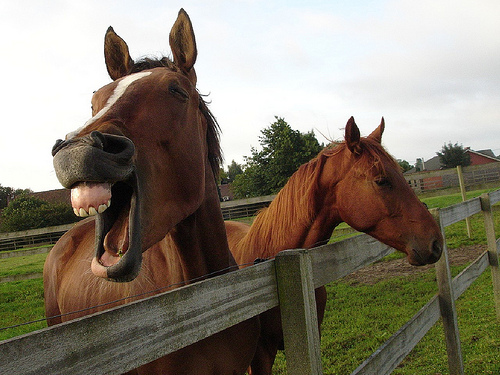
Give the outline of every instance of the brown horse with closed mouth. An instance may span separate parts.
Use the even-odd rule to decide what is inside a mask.
[[[418,266],[436,262],[441,254],[443,242],[439,227],[426,208],[418,199],[403,177],[399,166],[380,144],[385,124],[383,118],[379,127],[367,138],[361,136],[352,116],[345,127],[345,142],[326,148],[314,159],[299,168],[268,207],[259,213],[251,226],[239,222],[225,221],[230,248],[238,264],[248,265],[258,258],[271,258],[284,249],[310,248],[327,242],[338,223],[345,222],[358,231],[364,232],[384,243],[406,254],[410,264]],[[283,349],[283,336],[279,307],[261,314],[261,334],[256,354],[251,365],[251,375],[270,374],[278,349]],[[322,287],[315,290],[319,325],[323,318],[326,302],[326,289]]]
[[[81,222],[63,236],[49,254],[44,269],[45,307],[49,326],[121,304],[166,290],[173,284],[181,283],[219,271],[223,273],[235,268],[236,263],[229,250],[215,181],[221,158],[217,124],[196,89],[196,76],[193,66],[197,56],[194,34],[188,15],[181,9],[169,36],[173,59],[143,60],[136,63],[130,57],[127,44],[109,27],[105,37],[105,62],[113,82],[99,89],[92,98],[92,118],[81,128],[67,136],[65,141],[58,141],[53,150],[55,171],[62,185],[72,189],[72,208],[81,216],[94,216]],[[258,317],[244,322],[139,368],[133,373],[146,374],[244,374],[254,354],[259,330]],[[108,303],[106,307],[93,307]]]

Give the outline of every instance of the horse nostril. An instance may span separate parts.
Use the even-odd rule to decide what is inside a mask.
[[[91,139],[93,143],[92,146],[103,150],[105,147],[106,141],[105,137],[101,132],[97,131],[92,131],[90,135],[90,139]]]
[[[65,143],[65,141],[61,139],[58,139],[54,145],[52,149],[52,156],[56,156],[54,155],[62,148]]]
[[[439,240],[435,240],[432,245],[432,253],[433,259],[434,257],[436,261],[439,260],[440,257],[442,253],[442,246],[440,241]]]

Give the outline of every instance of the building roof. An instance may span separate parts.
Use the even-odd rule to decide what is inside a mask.
[[[417,170],[416,166],[404,173],[406,174],[415,173],[419,171],[430,171],[442,169],[441,163],[439,157],[440,156],[435,156],[427,160],[422,160],[423,168]],[[465,151],[469,153],[477,155],[488,159],[492,161],[500,162],[500,159],[495,156],[491,149],[476,151],[472,150],[468,147]]]

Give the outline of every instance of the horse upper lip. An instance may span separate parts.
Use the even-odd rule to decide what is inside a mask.
[[[66,141],[57,141],[53,149],[53,162],[56,174],[61,184],[67,188],[71,188],[75,183],[87,181],[106,182],[112,183],[126,180],[134,170],[133,159],[135,148],[131,140],[123,136],[104,134],[97,132],[92,132],[91,134],[77,139],[73,139]]]

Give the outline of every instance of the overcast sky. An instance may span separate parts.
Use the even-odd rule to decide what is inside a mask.
[[[210,107],[221,125],[225,166],[234,159],[241,164],[252,146],[258,148],[260,131],[275,121],[274,116],[282,117],[294,128],[303,132],[314,130],[320,142],[341,139],[347,119],[353,115],[363,135],[369,134],[385,116],[386,126],[383,143],[394,157],[414,164],[417,158],[431,159],[446,142],[457,142],[475,150],[492,149],[497,156],[500,152],[500,1],[484,0],[298,1],[249,0],[245,1],[127,1],[85,0],[73,1],[5,0],[0,3],[0,60],[1,82],[0,185],[18,188],[29,188],[38,191],[60,188],[52,166],[51,148],[55,140],[84,124],[91,116],[90,102],[93,91],[110,82],[104,63],[103,38],[109,25],[128,43],[133,59],[148,55],[170,55],[168,35],[181,6],[188,12],[194,27],[198,48],[197,72],[199,92],[209,95]]]

